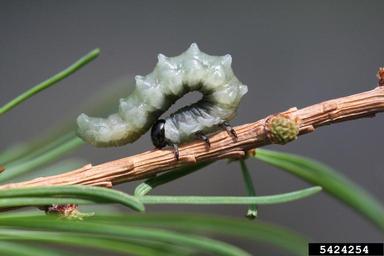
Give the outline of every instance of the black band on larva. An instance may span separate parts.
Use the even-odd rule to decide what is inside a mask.
[[[187,51],[176,57],[169,57],[159,54],[157,64],[152,72],[145,76],[135,76],[136,87],[127,98],[120,99],[119,111],[106,118],[96,118],[81,114],[77,119],[79,136],[85,141],[94,145],[103,147],[124,145],[135,141],[151,127],[159,117],[163,113],[178,99],[190,91],[200,91],[204,97],[197,103],[184,107],[165,119],[164,129],[167,142],[179,144],[188,140],[198,131],[206,133],[216,130],[218,125],[233,118],[243,95],[247,92],[247,87],[240,82],[233,73],[231,66],[231,56],[227,54],[223,56],[211,56],[201,52],[196,44],[192,44]]]

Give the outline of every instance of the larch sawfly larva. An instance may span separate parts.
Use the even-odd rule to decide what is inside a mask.
[[[84,141],[99,147],[118,146],[133,142],[152,127],[151,134],[152,141],[155,147],[162,148],[169,145],[174,147],[176,159],[179,155],[177,145],[195,138],[204,139],[209,147],[209,141],[205,134],[216,131],[221,127],[225,128],[229,134],[236,137],[236,133],[227,122],[234,118],[242,96],[247,93],[247,86],[242,84],[234,74],[231,65],[232,59],[229,54],[222,56],[211,56],[200,51],[197,44],[193,43],[184,53],[175,57],[167,57],[162,54],[158,54],[158,62],[153,71],[145,76],[135,76],[136,87],[128,97],[120,99],[119,109],[117,113],[113,114],[106,118],[95,118],[82,114],[77,118],[78,134]],[[192,91],[199,91],[204,95],[200,101],[180,109],[165,119],[158,119],[168,108],[184,95]]]

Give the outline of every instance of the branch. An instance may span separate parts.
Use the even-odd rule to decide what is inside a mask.
[[[143,153],[93,166],[89,164],[81,168],[57,175],[38,178],[23,182],[1,185],[0,189],[33,187],[38,186],[51,186],[77,184],[110,187],[116,184],[146,178],[155,174],[187,165],[226,158],[243,158],[248,150],[274,143],[284,144],[296,138],[296,136],[312,132],[318,127],[334,123],[365,117],[373,117],[375,113],[384,111],[384,69],[380,68],[378,73],[379,81],[379,86],[372,90],[353,95],[330,100],[300,109],[294,107],[284,112],[268,116],[258,121],[238,126],[234,128],[238,136],[237,140],[231,137],[225,132],[219,132],[210,136],[211,145],[209,150],[204,142],[196,141],[186,144],[179,148],[181,158],[177,161],[174,156],[172,149],[154,150],[147,151]]]

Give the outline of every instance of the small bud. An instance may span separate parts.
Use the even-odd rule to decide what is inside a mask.
[[[74,204],[67,204],[61,205],[53,204],[55,205],[45,206],[40,208],[40,209],[45,210],[46,214],[53,215],[57,215],[62,218],[66,219],[75,220],[83,220],[83,217],[87,217],[92,216],[95,214],[93,213],[83,213],[78,210],[78,205]]]
[[[266,122],[265,128],[266,128],[268,138],[270,139],[272,143],[279,144],[285,144],[291,141],[296,139],[299,132],[299,120],[283,114],[279,114],[269,118]]]

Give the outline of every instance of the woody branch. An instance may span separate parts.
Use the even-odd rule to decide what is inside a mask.
[[[180,160],[175,159],[172,149],[152,150],[132,156],[96,165],[87,164],[81,168],[57,175],[38,178],[23,182],[1,185],[0,189],[46,186],[68,185],[77,184],[110,187],[116,184],[144,178],[166,171],[171,171],[179,167],[204,161],[210,161],[225,158],[241,158],[245,156],[247,151],[259,147],[273,143],[284,144],[296,138],[296,136],[315,131],[315,129],[324,125],[365,117],[373,117],[376,113],[384,111],[384,68],[380,68],[378,74],[379,82],[377,87],[372,90],[323,102],[300,109],[293,107],[286,111],[268,116],[255,122],[234,127],[239,138],[235,139],[224,132],[219,132],[209,137],[211,144],[209,150],[204,142],[196,141],[180,146]]]

